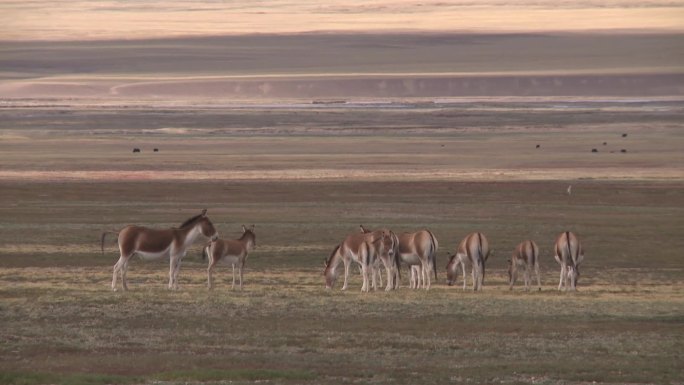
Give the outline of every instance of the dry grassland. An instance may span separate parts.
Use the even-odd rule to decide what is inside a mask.
[[[89,106],[5,107],[0,112],[0,382],[9,384],[354,383],[410,384],[419,383],[529,383],[548,384],[683,383],[684,267],[681,260],[684,194],[680,101],[660,101],[656,103],[554,101],[389,108],[241,107],[183,108]],[[110,291],[111,268],[117,257],[113,241],[107,241],[104,257],[99,252],[99,232],[133,223],[158,227],[176,226],[205,206],[223,238],[238,237],[240,224],[256,224],[257,248],[248,258],[245,291],[231,291],[228,267],[215,273],[216,289],[208,293],[199,242],[190,250],[181,270],[179,292],[166,291],[167,262],[132,261],[129,273],[130,293]],[[408,290],[405,269],[403,289],[360,294],[360,277],[354,269],[348,292],[324,290],[322,262],[337,242],[362,224],[372,227],[387,226],[398,232],[430,227],[440,241],[438,281],[429,292]],[[467,232],[478,230],[486,233],[495,252],[488,264],[484,292],[475,294],[444,286],[445,256]],[[557,293],[557,266],[550,255],[554,235],[567,229],[577,232],[585,245],[586,255],[578,293]],[[505,277],[506,258],[519,241],[533,237],[542,249],[543,291],[508,290]]]

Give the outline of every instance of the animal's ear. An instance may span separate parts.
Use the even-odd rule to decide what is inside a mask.
[[[254,231],[255,227],[255,226],[253,223],[251,226],[251,230]]]
[[[202,216],[206,216],[207,211],[206,207],[205,209],[203,209],[201,214]]]
[[[328,263],[327,265],[327,260],[325,257],[323,261],[324,263],[324,267],[327,267]]]
[[[361,225],[363,224],[359,225],[359,230],[360,228],[361,233],[365,233],[363,225]]]
[[[242,225],[242,231],[245,232],[247,231],[245,225]]]

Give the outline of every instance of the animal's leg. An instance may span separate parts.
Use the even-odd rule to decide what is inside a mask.
[[[174,284],[174,290],[178,290],[179,288],[178,278],[181,265],[182,261],[182,258],[179,257],[177,262],[175,266],[174,273],[174,280],[173,278]]]
[[[576,291],[576,271],[574,267],[570,267],[568,273],[568,278],[570,282],[570,290],[572,291]],[[567,289],[567,285],[566,283],[566,287]]]
[[[207,281],[208,289],[212,289],[212,276],[213,264],[211,261],[207,270]]]
[[[235,264],[232,264],[232,282],[231,289],[234,290],[236,278],[235,273]]]
[[[382,277],[383,273],[382,264],[378,264],[377,267],[374,272],[370,273],[373,274],[376,276],[377,285],[377,288],[382,288],[383,284],[383,279]]]
[[[526,265],[524,274],[525,284],[525,290],[528,291],[529,291],[530,282],[530,278],[529,265]]]
[[[472,263],[471,271],[473,282],[473,291],[477,290],[476,289],[476,263]]]
[[[425,289],[428,290],[431,288],[431,274],[433,270],[432,262],[428,259],[426,262],[424,269],[425,270],[424,272],[426,280],[426,285]]]
[[[361,290],[363,292],[367,292],[369,291],[368,284],[369,284],[367,267],[363,261],[361,266],[363,282]]]
[[[239,274],[240,286],[240,290],[242,290],[243,286],[243,270],[244,264],[240,264],[239,269]]]
[[[350,261],[346,260],[343,261],[345,270],[344,283],[342,288],[340,289],[342,290],[346,290],[348,286],[348,280],[350,265]]]
[[[563,286],[563,282],[565,278],[565,267],[562,263],[561,265],[560,278],[558,288],[558,289],[560,292]]]
[[[535,263],[535,272],[537,280],[538,286],[538,290],[541,291],[540,273],[540,270],[538,262],[536,265]]]
[[[465,263],[461,262],[458,263],[461,265],[463,280],[463,288],[464,292],[466,290],[467,282],[467,277]]]
[[[387,261],[384,267],[386,272],[387,284],[385,288],[385,291],[390,291],[392,290],[394,286],[392,282],[393,270],[393,264],[391,261]],[[380,284],[382,287],[382,274],[380,274]]]
[[[173,289],[173,281],[174,277],[175,265],[177,263],[176,259],[172,254],[170,257],[169,277],[168,289],[170,290]]]
[[[511,290],[517,279],[517,269],[513,266],[516,266],[513,264],[511,271],[511,276],[509,286],[509,290]]]
[[[123,255],[121,255],[119,259],[115,264],[113,268],[113,273],[112,284],[111,286],[113,291],[117,291],[117,284],[118,272],[120,271],[121,267],[125,260]]]
[[[126,291],[128,290],[126,274],[129,260],[127,259],[126,259],[121,267],[121,273],[123,290]]]

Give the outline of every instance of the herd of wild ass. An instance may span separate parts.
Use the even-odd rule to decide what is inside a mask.
[[[397,289],[400,285],[402,264],[408,266],[411,288],[430,288],[432,275],[437,279],[436,257],[439,243],[430,229],[398,235],[387,229],[370,230],[361,225],[360,231],[350,234],[334,248],[330,256],[325,259],[325,287],[332,290],[337,278],[337,268],[341,261],[344,265],[344,282],[341,290],[347,290],[350,268],[353,262],[359,265],[363,281],[361,290],[365,292],[382,285],[382,268],[386,274],[386,290]],[[188,249],[201,235],[211,240],[203,249],[202,256],[208,259],[207,286],[212,289],[212,271],[217,264],[228,264],[233,266],[233,289],[235,285],[235,269],[238,269],[240,290],[242,288],[243,270],[248,253],[256,246],[255,226],[242,227],[243,235],[237,240],[221,240],[205,209],[199,214],[185,221],[178,228],[158,229],[129,225],[117,232],[107,231],[102,233],[101,244],[103,255],[106,234],[117,234],[120,257],[113,268],[112,289],[117,290],[117,280],[120,275],[123,289],[127,290],[126,272],[130,260],[135,254],[144,260],[169,258],[170,262],[168,289],[177,289],[181,261]],[[485,265],[490,253],[488,241],[484,234],[476,232],[468,235],[460,242],[454,254],[449,255],[449,261],[446,267],[448,286],[456,284],[459,265],[462,272],[464,291],[466,288],[466,266],[470,265],[473,291],[482,290],[485,273]],[[580,264],[584,258],[582,246],[577,236],[573,232],[567,231],[558,235],[555,242],[554,257],[560,266],[560,278],[558,290],[576,290]],[[541,291],[539,264],[539,248],[533,240],[527,240],[519,243],[508,262],[509,289],[516,283],[518,270],[523,270],[525,288],[529,290],[531,283],[531,272],[535,273],[538,287]]]

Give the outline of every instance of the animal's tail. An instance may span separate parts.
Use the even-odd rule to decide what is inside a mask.
[[[117,231],[104,231],[101,236],[101,250],[103,257],[104,255],[104,246],[105,238],[107,234],[114,234],[118,237],[119,232]]]
[[[478,263],[481,264],[482,276],[482,285],[484,285],[485,271],[484,254],[483,256],[482,249],[482,234],[479,232],[477,233],[478,237],[478,254],[479,258],[478,259]]]
[[[574,264],[575,266],[576,257],[573,257],[571,249],[571,245],[570,232],[568,231],[567,230],[565,234],[566,236],[566,246],[568,254],[568,257],[571,258],[571,259],[573,263],[573,269],[575,268]]]
[[[399,241],[397,236],[393,231],[389,231],[393,241],[393,245],[394,259],[396,270],[397,273],[395,278],[399,281],[401,280],[400,255],[399,257]],[[397,288],[399,284],[399,282],[394,282],[394,287]]]
[[[437,265],[436,261],[438,248],[438,243],[436,238],[433,233],[429,230],[426,230],[430,236],[431,238],[432,244],[432,248],[430,258],[432,263],[435,279],[436,281],[437,279],[437,269],[436,265]]]
[[[211,244],[209,241],[202,249],[202,260],[206,260],[208,258],[209,250]]]

